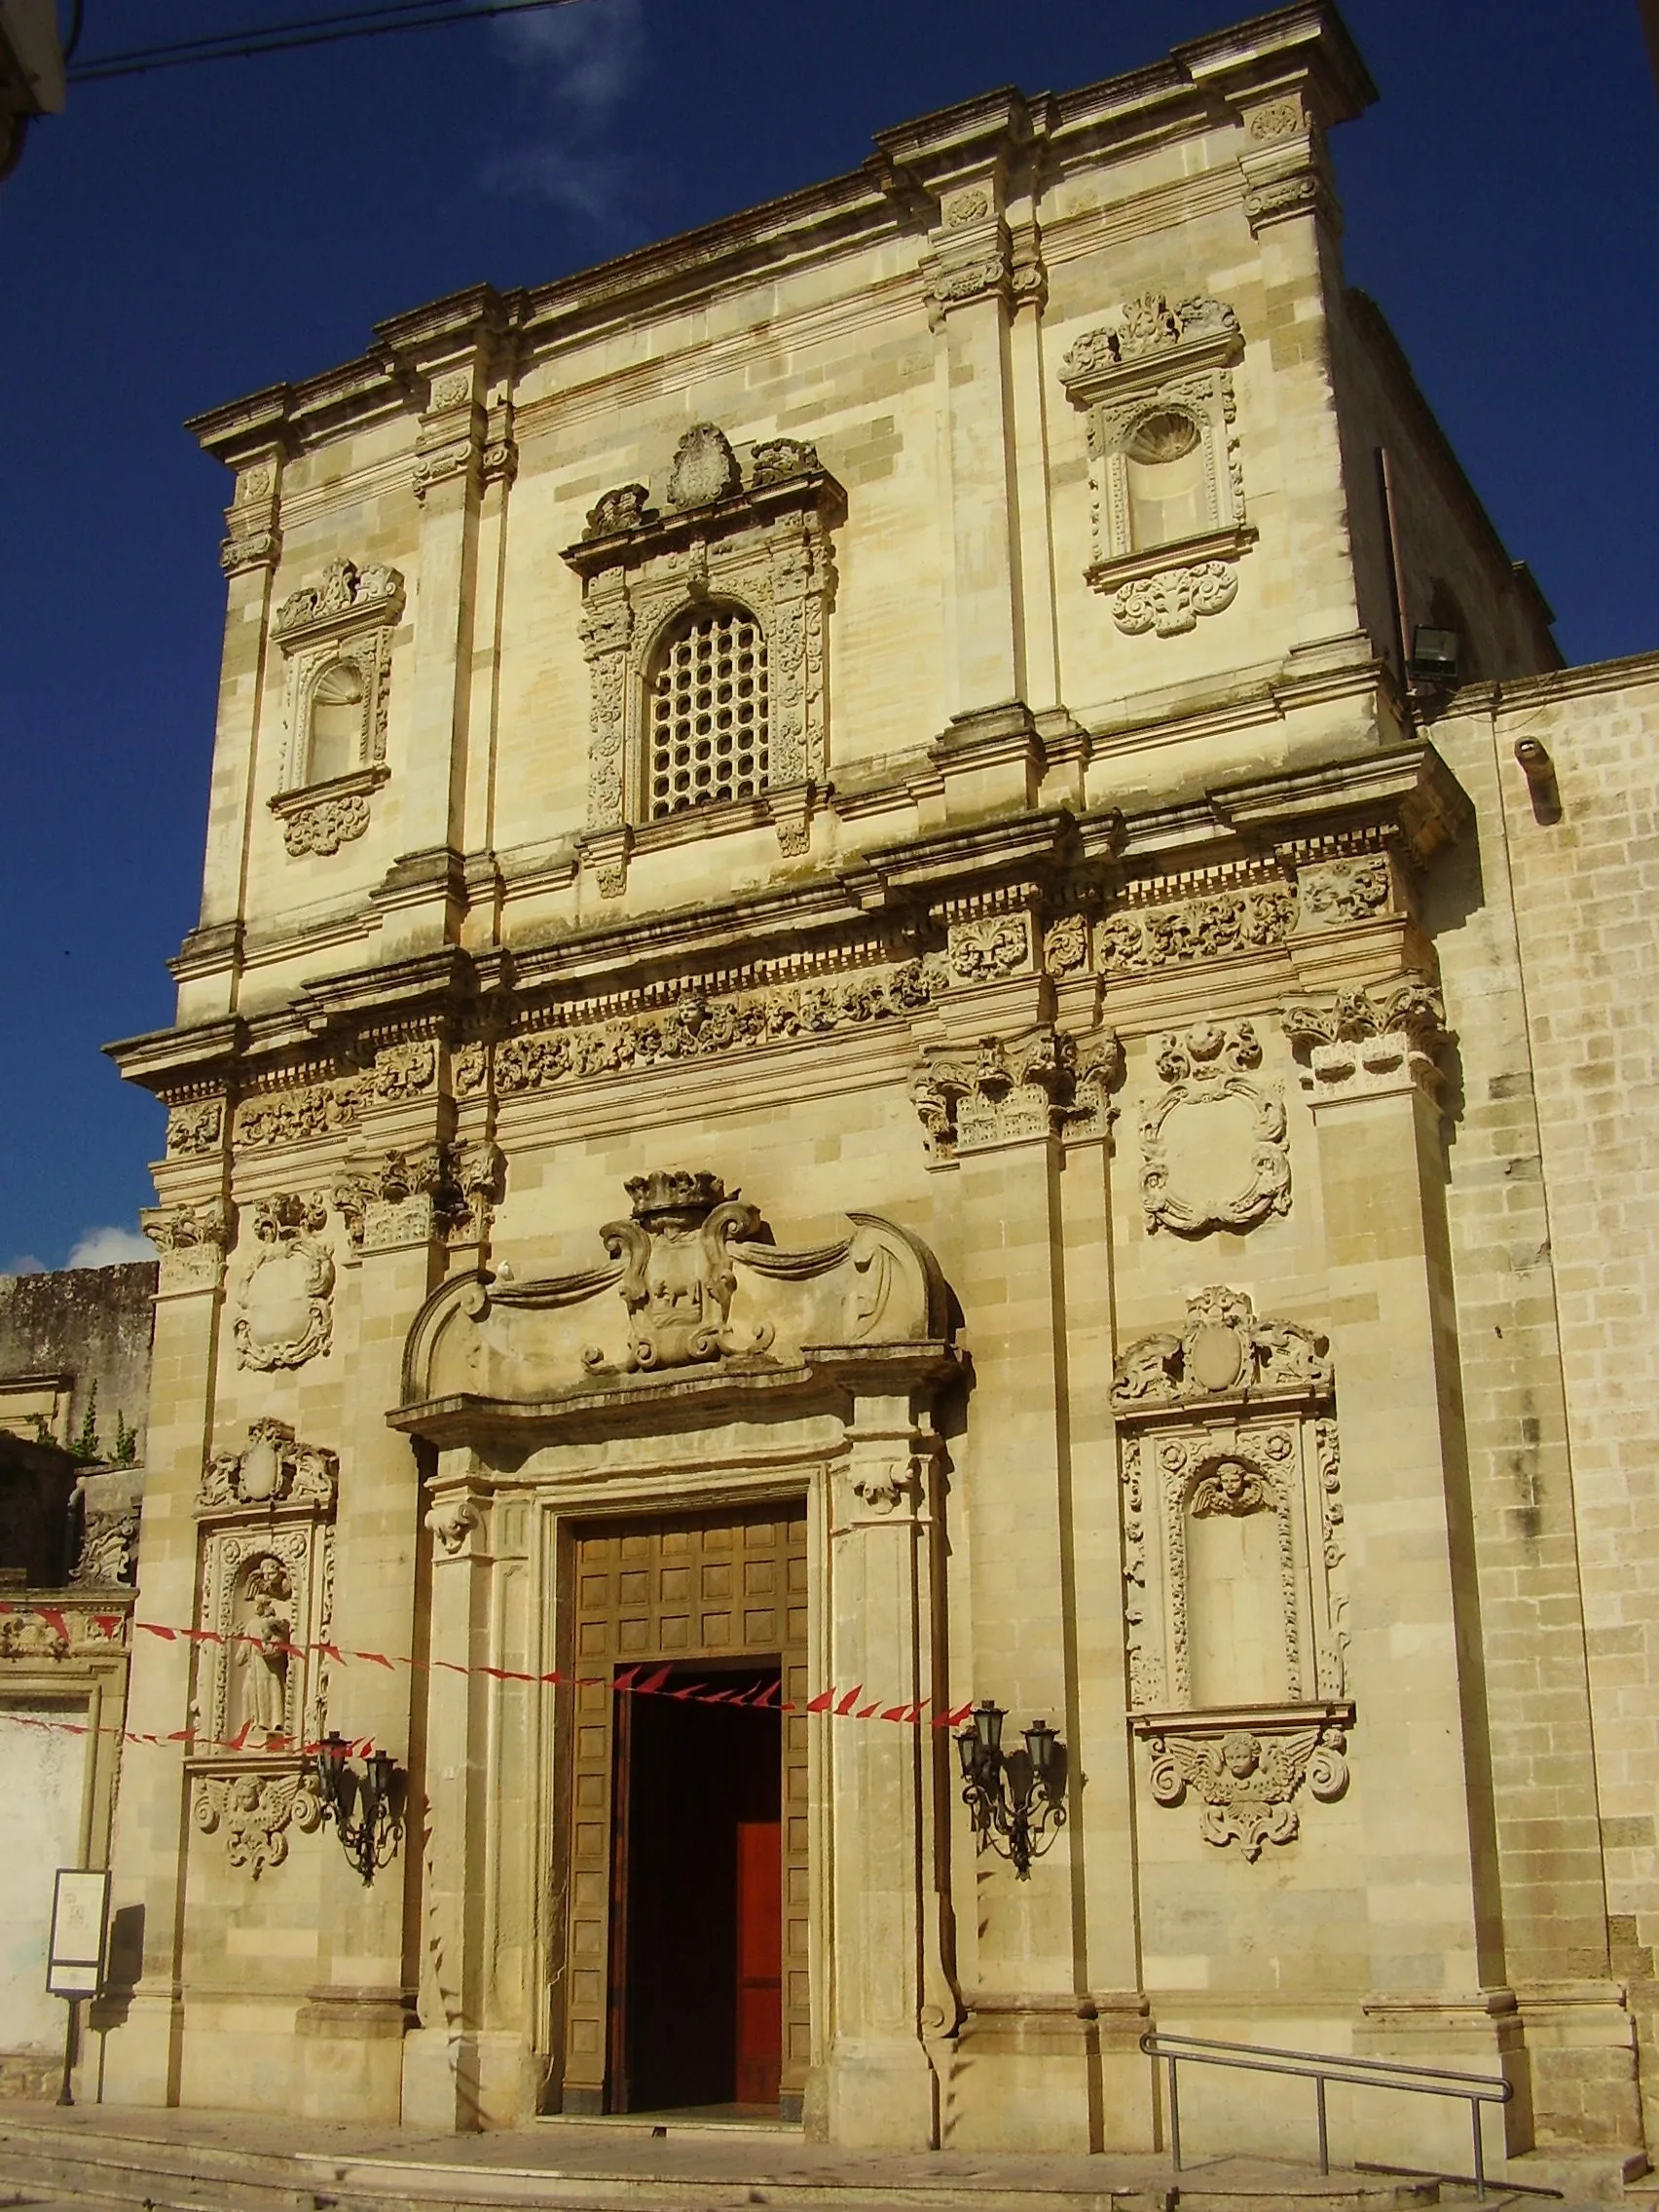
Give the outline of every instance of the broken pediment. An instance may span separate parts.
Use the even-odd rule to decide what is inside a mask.
[[[403,1409],[394,1425],[435,1435],[452,1429],[452,1415],[487,1405],[505,1420],[555,1419],[614,1392],[644,1403],[666,1386],[701,1382],[770,1393],[828,1359],[912,1351],[935,1363],[946,1352],[946,1299],[932,1253],[904,1230],[874,1215],[851,1214],[847,1235],[816,1247],[793,1249],[775,1244],[759,1211],[709,1172],[659,1171],[630,1180],[631,1213],[597,1230],[608,1263],[581,1273],[520,1283],[477,1273],[453,1279],[433,1295],[415,1323],[406,1347]]]

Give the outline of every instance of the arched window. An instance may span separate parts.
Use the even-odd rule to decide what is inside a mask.
[[[674,628],[660,651],[648,689],[646,813],[652,821],[712,801],[755,797],[768,786],[768,697],[766,642],[759,624],[745,608],[728,606],[696,609]]]
[[[1160,407],[1138,423],[1124,446],[1133,550],[1137,552],[1202,535],[1216,526],[1206,476],[1206,458],[1198,425],[1190,415],[1173,407]]]
[[[316,784],[348,774],[361,763],[364,711],[364,685],[361,671],[351,662],[342,660],[333,662],[316,682],[312,694],[306,782]]]

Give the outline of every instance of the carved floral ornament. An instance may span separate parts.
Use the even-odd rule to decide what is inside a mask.
[[[1247,1860],[1299,1834],[1298,1789],[1329,1801],[1347,1787],[1346,1589],[1334,1378],[1324,1339],[1295,1322],[1258,1318],[1248,1295],[1215,1284],[1190,1300],[1184,1331],[1142,1339],[1120,1359],[1111,1393],[1122,1456],[1124,1607],[1132,1727],[1150,1743],[1150,1792],[1160,1805],[1178,1806],[1191,1788],[1201,1799],[1200,1836],[1219,1848],[1236,1840]]]
[[[216,1289],[223,1277],[226,1254],[234,1233],[235,1213],[228,1201],[217,1198],[174,1206],[146,1209],[140,1213],[140,1229],[156,1246],[160,1257],[159,1287],[163,1293]]]
[[[1149,1235],[1162,1229],[1193,1237],[1218,1228],[1241,1230],[1291,1208],[1291,1175],[1282,1094],[1250,1080],[1263,1055],[1253,1025],[1246,1021],[1224,1026],[1208,1023],[1158,1040],[1156,1066],[1166,1088],[1140,1112],[1142,1213]]]
[[[583,581],[581,635],[590,673],[589,854],[606,896],[621,894],[631,826],[647,822],[648,686],[682,623],[700,609],[730,609],[748,617],[758,630],[766,678],[764,728],[756,735],[765,758],[764,793],[801,793],[798,802],[767,799],[780,832],[799,848],[812,791],[828,773],[827,626],[835,589],[830,532],[845,516],[845,494],[809,444],[779,436],[752,447],[747,475],[723,430],[702,423],[682,437],[658,509],[646,485],[633,482],[606,493],[590,511],[582,539],[564,554]]]
[[[1237,593],[1236,562],[1256,535],[1247,522],[1232,370],[1242,356],[1242,340],[1235,311],[1225,303],[1198,296],[1171,306],[1162,293],[1149,292],[1124,303],[1120,323],[1084,334],[1066,353],[1059,372],[1070,398],[1087,415],[1093,545],[1087,580],[1109,599],[1114,622],[1125,636],[1179,636],[1230,605]]]
[[[316,580],[288,595],[275,614],[273,632],[285,659],[284,715],[287,737],[279,789],[269,803],[280,822],[289,855],[330,855],[367,830],[372,795],[388,774],[386,764],[391,643],[404,604],[404,577],[394,568],[337,559]]]

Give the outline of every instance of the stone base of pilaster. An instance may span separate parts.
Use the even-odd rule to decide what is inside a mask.
[[[842,2041],[833,2046],[824,2075],[824,2122],[827,2139],[837,2146],[859,2149],[924,2150],[939,2146],[938,2089],[934,2071],[919,2042],[873,2040]]]
[[[1525,2043],[1530,2094],[1532,2145],[1539,2155],[1587,2151],[1624,2156],[1643,2149],[1635,2022],[1620,1982],[1594,1980],[1517,1982],[1515,1991]]]
[[[976,2151],[1087,2153],[1102,2149],[1096,2009],[1092,2000],[1069,1994],[979,1994],[971,1999],[941,2095],[941,2142],[945,2148]]]
[[[395,2124],[402,2117],[403,2046],[411,2014],[406,1993],[392,1989],[326,1989],[313,1990],[295,2017],[300,2111],[305,2118],[341,2119]]]
[[[140,2107],[166,2107],[177,2103],[183,2034],[183,2007],[179,1991],[139,1988],[121,2004],[121,2019],[103,2035],[102,2100],[111,2104]]]

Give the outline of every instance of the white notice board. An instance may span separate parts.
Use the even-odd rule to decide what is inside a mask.
[[[95,1997],[101,1985],[110,1876],[107,1870],[61,1868],[56,1870],[47,1980],[48,1993],[62,1998]]]

